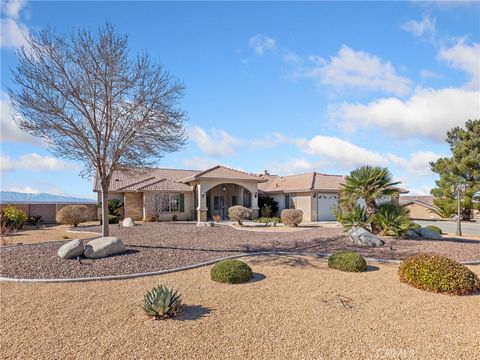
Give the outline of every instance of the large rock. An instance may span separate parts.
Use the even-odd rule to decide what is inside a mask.
[[[378,247],[384,245],[384,241],[383,241],[365,229],[360,227],[353,227],[348,233],[349,238],[354,244],[371,247]]]
[[[135,226],[135,224],[132,218],[128,217],[124,219],[122,224],[124,228],[125,227],[131,227]]]
[[[79,256],[83,255],[84,249],[84,244],[83,240],[80,240],[76,239],[78,240],[73,240],[61,246],[58,251],[58,256],[64,259],[68,259],[75,258]]]
[[[423,227],[417,230],[420,235],[425,238],[438,240],[442,240],[443,238],[444,237],[440,234],[427,228],[423,228]]]
[[[86,258],[101,258],[116,254],[125,253],[126,249],[123,243],[119,238],[115,237],[103,237],[90,241],[85,247],[84,254]]]

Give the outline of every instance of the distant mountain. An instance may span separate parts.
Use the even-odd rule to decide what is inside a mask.
[[[55,195],[44,193],[32,194],[28,193],[14,192],[4,191],[0,191],[0,203],[60,203],[95,203],[97,200],[91,199],[70,197]]]

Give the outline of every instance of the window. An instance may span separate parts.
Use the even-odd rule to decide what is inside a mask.
[[[284,208],[286,209],[290,209],[294,208],[293,201],[293,200],[291,196],[292,195],[286,194],[284,198]]]
[[[244,207],[249,208],[251,208],[251,194],[248,190],[244,190]]]
[[[232,206],[238,205],[237,204],[237,196],[233,195],[232,198]]]
[[[161,212],[165,213],[174,212],[182,212],[184,211],[183,206],[184,208],[184,195],[182,194],[163,194],[161,197],[160,203],[161,207]]]

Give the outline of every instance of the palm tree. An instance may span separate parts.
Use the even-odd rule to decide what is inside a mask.
[[[396,186],[401,182],[394,182],[391,173],[387,168],[367,166],[363,166],[353,171],[345,178],[345,182],[340,191],[340,206],[346,209],[352,209],[361,198],[365,201],[367,214],[368,213],[369,217],[375,214],[378,208],[376,200],[391,197],[395,197],[399,195],[399,190]],[[376,233],[375,225],[372,223],[372,230]]]

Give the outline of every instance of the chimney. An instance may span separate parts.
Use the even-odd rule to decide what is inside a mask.
[[[268,171],[269,170],[264,170],[264,175],[266,176],[270,175]]]

